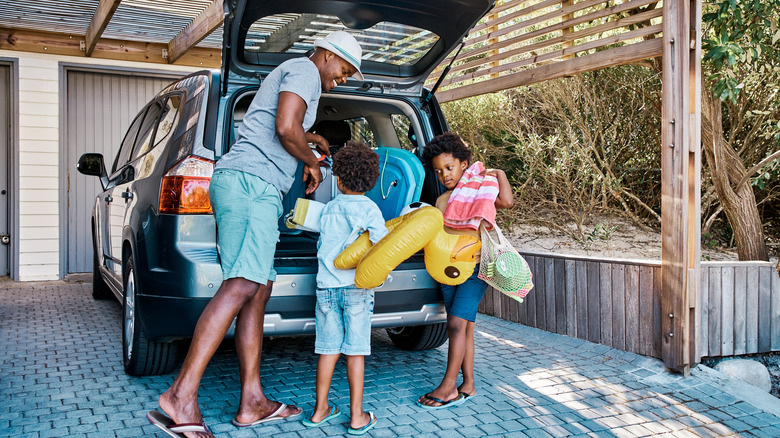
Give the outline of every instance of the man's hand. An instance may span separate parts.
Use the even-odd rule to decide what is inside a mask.
[[[317,146],[317,150],[324,155],[329,156],[331,155],[329,148],[329,142],[325,138],[320,135],[306,131],[305,136],[308,143],[313,144]]]
[[[303,171],[303,175],[302,179],[307,184],[305,192],[307,194],[311,194],[316,190],[320,183],[322,179],[322,174],[320,169],[319,164],[314,166],[304,165]]]

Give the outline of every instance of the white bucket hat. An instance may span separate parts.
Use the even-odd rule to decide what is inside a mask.
[[[352,75],[359,80],[365,80],[360,69],[361,65],[362,50],[356,39],[350,34],[344,31],[334,31],[325,37],[314,42],[314,47],[329,50],[356,68],[356,72]]]

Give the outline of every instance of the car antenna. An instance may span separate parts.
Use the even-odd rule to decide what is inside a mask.
[[[435,84],[429,93],[426,97],[422,104],[423,106],[429,103],[441,83],[448,73],[464,45],[462,40],[457,51],[453,57],[450,62],[445,68]]]

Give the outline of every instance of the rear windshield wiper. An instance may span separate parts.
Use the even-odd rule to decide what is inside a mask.
[[[453,64],[460,52],[464,45],[462,40],[457,51],[453,57],[450,62],[445,68],[435,84],[428,95],[427,95],[422,104],[424,106],[428,104],[437,90],[441,83],[444,79],[450,70]]]

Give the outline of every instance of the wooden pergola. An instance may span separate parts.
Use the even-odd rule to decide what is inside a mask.
[[[618,1],[584,0],[508,0],[498,3],[484,22],[475,27],[446,78],[441,83],[445,90],[437,93],[439,100],[444,102],[508,89],[612,66],[628,64],[654,57],[662,57],[662,247],[660,313],[660,332],[661,356],[667,367],[687,375],[690,368],[700,362],[699,294],[700,280],[700,220],[701,154],[700,129],[701,107],[701,0],[640,0]],[[438,79],[436,72],[429,81]]]
[[[662,245],[659,331],[654,335],[660,338],[662,357],[667,367],[685,374],[700,361],[699,298],[700,260],[700,176],[701,0],[499,0],[493,10],[471,32],[436,97],[442,102],[495,92],[608,67],[633,63],[649,58],[662,57]],[[0,49],[85,57],[216,68],[220,66],[220,31],[224,13],[222,0],[40,0],[34,7],[25,2],[8,2],[0,8]],[[441,68],[429,78],[430,83],[437,81]],[[79,22],[86,13],[88,20]]]

